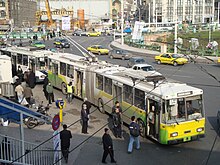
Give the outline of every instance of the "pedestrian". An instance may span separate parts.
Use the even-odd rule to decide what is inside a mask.
[[[84,102],[82,103],[87,105],[87,113],[90,114],[91,104],[86,97],[85,99],[84,97]]]
[[[132,115],[131,120],[132,121],[129,126],[130,134],[130,138],[128,148],[128,153],[131,153],[133,149],[133,144],[135,141],[136,145],[136,149],[139,150],[140,148],[140,142],[139,138],[140,134],[140,128],[138,124],[137,124],[135,120],[135,116],[133,116]]]
[[[20,38],[19,45],[21,48],[23,44],[21,39]]]
[[[68,103],[71,103],[72,101],[73,89],[72,82],[69,82],[69,84],[67,84],[67,97],[66,95]]]
[[[87,134],[88,134],[87,130],[88,126],[88,121],[89,119],[87,111],[87,105],[86,104],[82,104],[81,116],[82,124],[82,133]]]
[[[24,91],[23,87],[21,86],[21,82],[18,82],[18,84],[15,88],[15,91],[17,98],[18,103],[21,103],[24,97],[23,93]]]
[[[20,65],[19,64],[17,71],[17,76],[19,77],[20,81],[23,81],[23,71]]]
[[[111,159],[111,163],[116,163],[115,158],[114,160],[114,155],[113,144],[111,136],[109,134],[109,129],[107,128],[104,129],[105,132],[103,136],[102,137],[103,148],[104,150],[102,158],[102,163],[106,164],[106,162],[107,164],[106,159],[109,153]]]
[[[119,109],[120,115],[122,113],[122,109],[119,102],[120,101],[116,101],[114,106],[112,108],[112,113],[115,112],[116,108]]]
[[[49,82],[47,86],[46,85],[46,90],[48,94],[48,103],[51,104],[52,104],[53,101],[54,103],[54,96],[53,91],[53,87],[50,82]]]
[[[24,96],[27,101],[30,106],[31,104],[31,97],[33,97],[33,93],[31,88],[30,88],[28,84],[27,84],[25,88],[24,89]]]
[[[35,86],[36,85],[36,81],[35,74],[32,69],[29,69],[29,73],[27,81],[28,80],[27,84],[28,82],[29,87],[33,89]]]
[[[112,115],[113,119],[113,131],[116,138],[122,138],[122,134],[121,123],[122,125],[121,117],[120,113],[118,107]]]
[[[154,123],[155,119],[154,120],[155,116],[155,113],[154,115],[155,111],[155,106],[152,106],[151,109],[150,113],[148,114],[149,128],[150,128],[149,131],[149,135],[151,136],[155,136],[155,124],[154,126],[155,121]]]
[[[70,144],[70,140],[72,137],[72,135],[70,131],[68,130],[67,129],[67,125],[65,124],[63,125],[63,129],[60,133],[61,147],[62,154],[64,158],[66,163],[68,163],[68,156]]]
[[[47,75],[44,79],[43,91],[44,93],[45,98],[48,100],[48,93],[46,89],[47,86],[49,82],[48,77]]]

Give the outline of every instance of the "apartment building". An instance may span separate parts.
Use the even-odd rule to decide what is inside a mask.
[[[145,6],[146,4],[149,11],[150,9],[150,11],[147,17],[150,18],[150,22],[175,22],[176,20],[181,22],[183,21],[193,23],[201,23],[211,22],[215,21],[216,16],[215,15],[215,0],[144,0]]]

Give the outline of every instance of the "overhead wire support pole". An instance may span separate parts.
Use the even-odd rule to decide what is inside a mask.
[[[175,29],[174,34],[175,32],[174,37],[174,52],[176,55],[177,51],[177,29],[178,31],[177,25],[178,27],[177,20],[177,1],[175,0],[174,3],[174,15]]]
[[[121,45],[124,45],[124,38],[123,34],[124,26],[124,0],[121,0]]]

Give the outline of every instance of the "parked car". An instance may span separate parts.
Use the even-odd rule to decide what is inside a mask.
[[[46,45],[40,41],[36,41],[31,44],[31,45],[38,48],[43,49],[47,48],[46,47]]]
[[[64,39],[55,39],[54,42],[55,47],[64,48],[69,48],[70,46],[70,42],[69,44],[68,40]]]
[[[93,53],[101,55],[102,54],[108,54],[109,52],[109,50],[100,45],[93,45],[89,47],[87,47],[87,49],[88,51]]]
[[[131,67],[136,64],[142,64],[147,62],[141,57],[131,57],[128,62],[127,65],[127,67]]]
[[[87,35],[88,37],[93,36],[91,37],[101,36],[101,32],[97,32],[95,31],[93,32],[88,32]]]
[[[182,65],[188,63],[188,59],[181,56],[181,55],[173,53],[164,53],[162,54],[161,54],[157,56],[155,56],[155,61],[159,64],[163,63],[166,64],[171,64],[175,66],[180,65]]]
[[[162,75],[162,74],[156,71],[152,65],[146,64],[136,64],[132,66],[132,69],[135,70],[142,70],[148,72],[152,74],[152,76],[158,75]]]
[[[84,31],[80,29],[78,29],[74,31],[72,35],[77,36],[87,36],[87,32]]]
[[[120,49],[114,49],[110,51],[109,52],[109,58],[114,59],[112,58],[116,58],[124,60],[130,59],[131,55],[131,54],[124,50]]]

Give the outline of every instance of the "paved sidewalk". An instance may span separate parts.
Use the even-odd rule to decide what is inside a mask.
[[[123,45],[121,45],[121,39],[116,39],[116,40],[111,42],[110,46],[111,48],[122,49],[126,50],[133,53],[133,54],[138,53],[138,55],[149,57],[153,57],[152,58],[156,55],[159,55],[160,53],[161,52],[149,50],[145,49],[132,47],[125,44]],[[217,63],[218,58],[220,58],[220,57],[210,56],[203,56],[191,55],[187,55],[189,56],[188,58],[197,63],[209,63],[214,64],[212,63]]]

